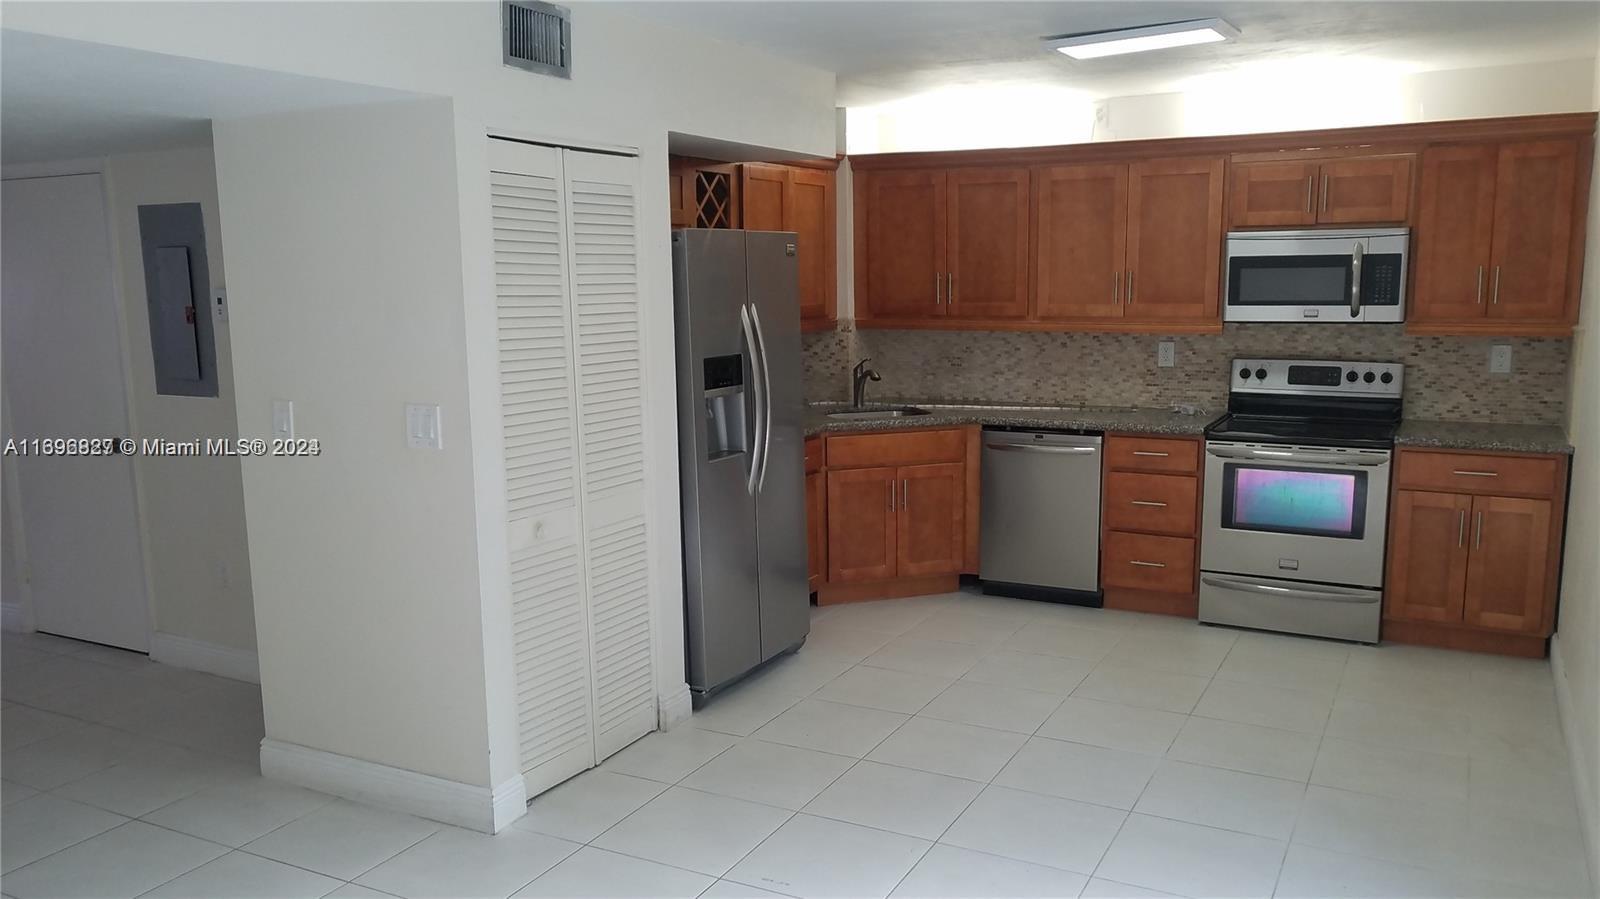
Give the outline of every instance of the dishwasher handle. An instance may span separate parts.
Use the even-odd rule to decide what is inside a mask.
[[[1067,446],[1044,444],[1022,444],[986,443],[985,448],[992,450],[1010,452],[1061,454],[1085,455],[1099,453],[1099,446]]]

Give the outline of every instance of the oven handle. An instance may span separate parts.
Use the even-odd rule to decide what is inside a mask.
[[[1347,592],[1334,588],[1324,588],[1316,590],[1309,590],[1261,584],[1252,582],[1211,576],[1202,576],[1201,582],[1206,585],[1226,589],[1284,597],[1348,603],[1369,604],[1379,602],[1381,595],[1373,595],[1372,591]]]
[[[1232,450],[1207,446],[1206,454],[1225,459],[1248,460],[1267,462],[1304,462],[1351,467],[1381,467],[1389,464],[1390,458],[1386,455],[1380,458],[1376,457],[1369,459],[1330,454],[1320,454],[1301,451],[1277,450]]]

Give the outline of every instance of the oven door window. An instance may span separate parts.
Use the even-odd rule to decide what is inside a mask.
[[[1364,537],[1369,473],[1345,469],[1289,468],[1240,463],[1229,463],[1224,466],[1222,526],[1231,529],[1359,540]]]
[[[1343,255],[1234,256],[1230,260],[1228,305],[1236,307],[1348,305],[1350,301],[1352,256]]]

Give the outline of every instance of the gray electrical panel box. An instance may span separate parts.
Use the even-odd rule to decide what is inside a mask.
[[[205,397],[218,396],[214,325],[209,303],[210,287],[202,210],[199,203],[141,205],[138,210],[156,388],[159,394]]]

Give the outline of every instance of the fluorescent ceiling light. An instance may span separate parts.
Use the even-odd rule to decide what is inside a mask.
[[[1239,36],[1239,31],[1218,17],[1146,26],[1045,38],[1046,46],[1075,59],[1083,60],[1132,53],[1225,41]]]

